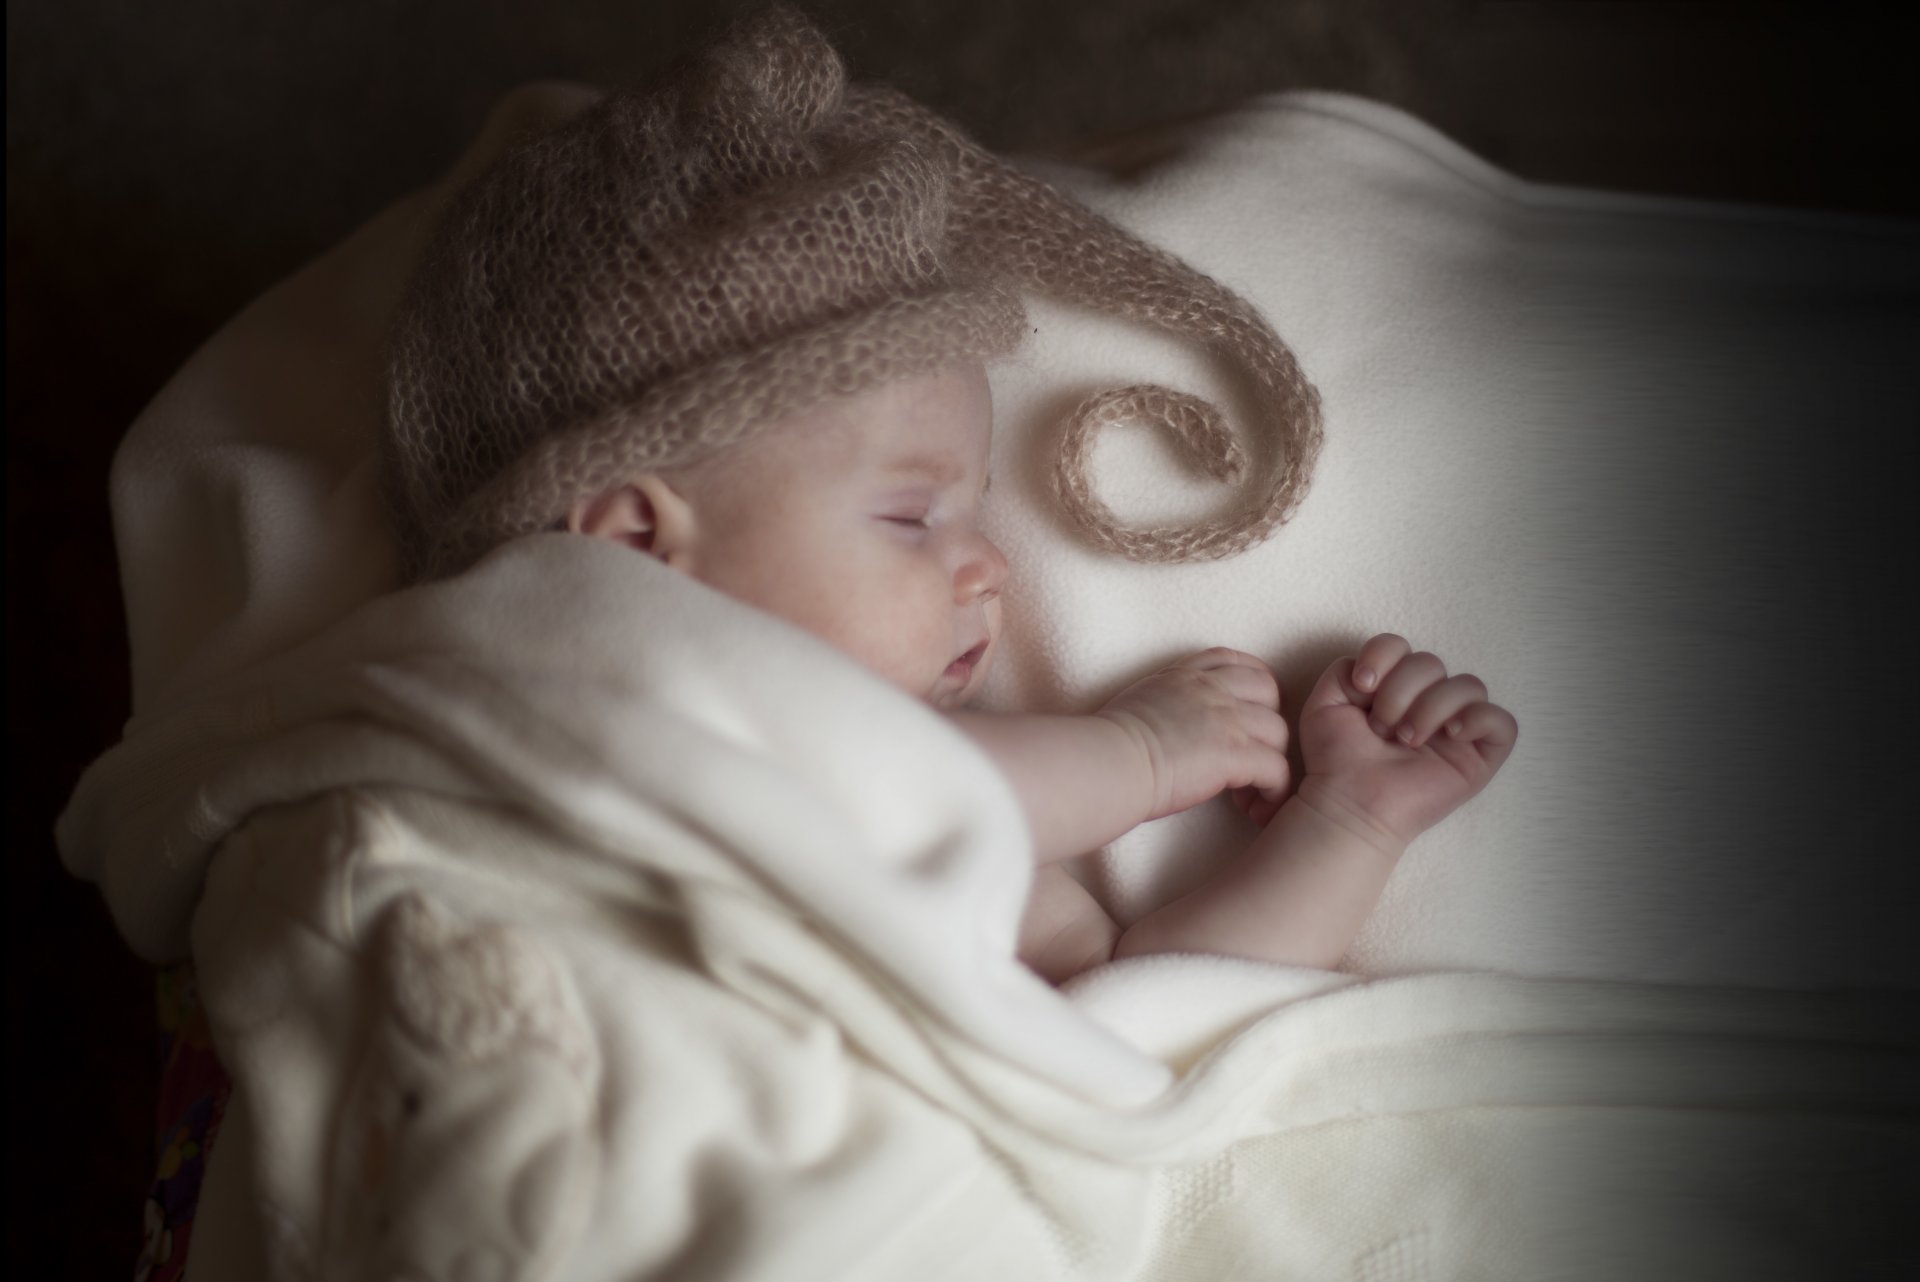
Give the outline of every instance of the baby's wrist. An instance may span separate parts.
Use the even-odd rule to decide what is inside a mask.
[[[1135,802],[1133,824],[1147,821],[1159,812],[1162,802],[1159,790],[1162,776],[1157,741],[1146,723],[1128,711],[1103,708],[1089,716],[1088,721],[1102,724],[1115,747],[1117,766],[1131,782],[1126,795]]]
[[[1397,861],[1417,834],[1402,834],[1369,813],[1365,807],[1341,794],[1338,789],[1328,786],[1323,778],[1309,775],[1300,784],[1288,804],[1304,807],[1326,825],[1365,845],[1386,858]]]

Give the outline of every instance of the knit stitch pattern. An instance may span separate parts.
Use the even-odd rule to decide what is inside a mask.
[[[1032,290],[1188,335],[1249,372],[1273,446],[1258,476],[1216,407],[1188,395],[1145,384],[1092,396],[1070,415],[1054,486],[1061,503],[1095,545],[1144,562],[1228,557],[1271,536],[1302,498],[1321,442],[1319,397],[1271,326],[1238,295],[982,149],[951,124],[896,90],[848,84],[844,64],[820,32],[796,10],[776,5],[739,21],[712,46],[680,62],[655,88],[615,93],[566,123],[513,149],[449,202],[407,287],[390,338],[384,484],[410,579],[454,574],[503,541],[556,525],[574,503],[642,473],[694,466],[822,400],[1012,351],[1027,333],[1020,293]],[[1162,423],[1211,477],[1243,485],[1242,501],[1225,515],[1188,527],[1128,528],[1093,494],[1086,463],[1094,432],[1120,419]]]

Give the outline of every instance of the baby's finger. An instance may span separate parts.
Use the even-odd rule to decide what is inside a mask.
[[[1232,666],[1244,666],[1265,669],[1266,665],[1253,655],[1227,647],[1214,647],[1189,655],[1177,661],[1172,666],[1209,670]]]
[[[1234,759],[1235,783],[1253,790],[1266,798],[1283,798],[1291,785],[1290,765],[1284,753],[1256,747],[1238,754]]]
[[[1383,737],[1391,737],[1395,728],[1404,718],[1417,697],[1447,676],[1444,663],[1431,653],[1422,651],[1409,654],[1384,675],[1372,701],[1369,722],[1375,732]]]
[[[1470,674],[1457,674],[1429,687],[1418,695],[1403,717],[1393,728],[1394,736],[1409,747],[1419,748],[1445,724],[1470,705],[1484,701],[1488,693],[1486,686],[1477,677]]]
[[[1498,769],[1511,752],[1517,740],[1517,720],[1505,709],[1492,703],[1481,702],[1470,705],[1444,723],[1442,734],[1473,747],[1490,767]],[[1452,729],[1457,723],[1460,730]]]
[[[1379,688],[1381,682],[1411,650],[1411,645],[1402,637],[1391,633],[1376,635],[1364,643],[1355,659],[1349,680],[1351,685],[1362,697],[1356,701],[1359,707],[1368,707],[1367,696]]]
[[[1264,827],[1273,820],[1284,803],[1285,792],[1277,796],[1271,797],[1258,795],[1247,811],[1247,815],[1255,824]]]
[[[1289,730],[1285,718],[1277,711],[1244,703],[1239,710],[1239,723],[1242,730],[1251,740],[1279,752],[1284,752],[1288,743]]]
[[[1209,675],[1239,701],[1275,711],[1280,707],[1281,696],[1278,680],[1264,664],[1256,666],[1230,665],[1212,669]]]
[[[1273,819],[1290,792],[1289,788],[1265,791],[1251,787],[1230,789],[1227,795],[1233,806],[1257,825],[1263,827]]]

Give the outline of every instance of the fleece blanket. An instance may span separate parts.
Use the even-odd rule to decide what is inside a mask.
[[[1523,898],[1501,896],[1451,959],[1424,953],[1458,911],[1387,904],[1371,979],[1198,957],[1136,959],[1054,992],[1011,956],[1029,871],[1022,823],[1003,779],[948,723],[797,632],[618,548],[558,535],[522,540],[450,583],[395,592],[371,466],[379,325],[438,192],[407,200],[245,312],[195,357],[135,426],[115,463],[115,509],[133,638],[136,711],[123,740],[84,776],[58,832],[69,867],[99,884],[128,942],[156,962],[192,954],[234,1095],[194,1233],[196,1277],[1073,1278],[1798,1276],[1813,1266],[1899,1267],[1881,1234],[1913,1152],[1911,1004],[1899,997],[1624,982],[1634,949],[1552,956]],[[1169,643],[1235,643],[1197,612],[1236,566],[1148,569],[1153,589],[1079,591],[1071,537],[1010,503],[1003,535],[1029,588],[995,701],[1078,703]],[[1201,176],[1254,155],[1301,178],[1399,174],[1403,235],[1472,224],[1468,199],[1448,215],[1431,158],[1322,100],[1277,99],[1203,127],[1172,150],[1059,176],[1119,211],[1130,192],[1219,194]],[[1081,369],[1041,393],[1045,361],[1109,359],[1122,345],[1063,338],[1010,371],[995,469],[1017,494],[1040,448],[1019,397],[1072,399]],[[1261,289],[1170,234],[1166,241],[1268,306],[1337,410],[1366,380],[1341,380],[1342,351],[1365,351],[1376,315],[1347,336],[1304,330]],[[1087,876],[1123,908],[1166,891],[1139,851],[1114,850]],[[547,88],[508,102],[473,156],[570,96]],[[1507,813],[1551,863],[1550,809]],[[1299,522],[1273,544],[1337,575]],[[1404,601],[1440,621],[1450,605],[1407,591]],[[1566,788],[1548,775],[1508,794]]]

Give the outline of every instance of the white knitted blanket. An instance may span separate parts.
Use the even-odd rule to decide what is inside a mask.
[[[1639,948],[1551,947],[1579,914],[1526,889],[1588,873],[1581,841],[1549,821],[1583,802],[1554,743],[1551,671],[1522,643],[1458,655],[1510,694],[1541,768],[1514,767],[1468,812],[1487,854],[1409,867],[1364,950],[1380,979],[1198,958],[1139,959],[1052,992],[1011,957],[1027,872],[1026,836],[1006,784],[947,722],[800,633],[616,547],[554,534],[508,546],[456,581],[396,594],[375,515],[370,449],[377,331],[428,196],[401,205],[247,311],[196,356],[135,426],[115,466],[115,510],[134,641],[136,717],[78,788],[58,834],[70,868],[99,883],[128,941],[155,961],[193,954],[235,1103],[213,1155],[193,1245],[196,1278],[1307,1278],[1762,1277],[1888,1258],[1869,1234],[1912,1150],[1914,1055],[1891,1000],[1766,990],[1622,982],[1649,965]],[[1522,372],[1422,399],[1405,386],[1461,342],[1491,372],[1499,353],[1431,329],[1400,366],[1378,365],[1376,326],[1417,311],[1413,286],[1377,263],[1372,293],[1287,281],[1266,286],[1206,249],[1201,204],[1188,231],[1122,216],[1267,306],[1329,398],[1328,466],[1300,518],[1268,549],[1217,567],[1094,567],[1046,519],[1031,486],[1031,406],[1072,401],[1093,362],[1125,351],[1072,339],[1035,305],[1043,345],[1006,379],[995,491],[1016,573],[1015,637],[994,698],[1072,705],[1171,647],[1229,642],[1274,655],[1294,692],[1384,592],[1437,631],[1461,604],[1376,542],[1365,563],[1395,587],[1352,590],[1326,526],[1364,490],[1366,449],[1430,476],[1448,460],[1419,443],[1465,424],[1519,430],[1458,404],[1461,389],[1525,384]],[[1353,104],[1276,99],[1203,129],[1130,186],[1079,180],[1090,200],[1218,197],[1272,168],[1329,203],[1302,243],[1340,244],[1371,204],[1335,217],[1342,171],[1405,184],[1374,236],[1406,266],[1465,235],[1469,206],[1435,205],[1436,167]],[[1486,552],[1525,524],[1401,479],[1393,492],[1437,517],[1409,554],[1440,575],[1447,545]],[[1160,894],[1149,833],[1094,879],[1123,910]],[[1418,426],[1355,408],[1396,388],[1430,410]],[[1308,654],[1255,630],[1293,607],[1305,620]],[[1262,602],[1227,636],[1202,601]],[[1670,856],[1656,818],[1618,848]],[[1458,443],[1496,476],[1500,449],[1468,431]],[[1502,578],[1473,598],[1482,615],[1512,599]]]

